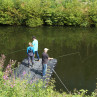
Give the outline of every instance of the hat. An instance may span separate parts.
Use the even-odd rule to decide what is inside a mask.
[[[48,51],[49,49],[48,48],[44,48],[44,51]]]
[[[36,37],[35,36],[31,37],[36,39]]]

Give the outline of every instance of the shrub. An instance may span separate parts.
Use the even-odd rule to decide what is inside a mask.
[[[34,27],[39,26],[43,24],[43,21],[39,18],[34,18],[36,17],[32,18],[31,18],[26,21],[26,25],[30,27]]]
[[[61,93],[58,92],[54,90],[54,81],[52,80],[47,87],[45,87],[46,83],[45,85],[46,82],[42,80],[39,80],[33,81],[33,84],[31,80],[29,84],[25,77],[27,76],[24,76],[24,79],[20,80],[22,79],[16,78],[13,76],[10,77],[9,74],[11,73],[13,64],[15,64],[15,61],[10,61],[10,65],[9,63],[5,70],[5,72],[1,71],[2,69],[0,70],[0,97],[65,97],[63,96],[70,97],[78,97],[78,96],[80,97],[85,96],[86,91],[84,90],[83,89],[79,95],[77,92],[73,94],[66,94],[65,92]],[[0,59],[0,64],[1,68],[4,68],[1,65],[3,64],[4,66],[5,57],[3,54]],[[6,74],[7,78],[4,77]],[[91,94],[94,95],[94,94],[95,93]]]
[[[92,2],[88,5],[90,5],[89,12],[90,24],[93,25],[97,26],[97,1],[93,2]]]
[[[48,25],[61,25],[78,26],[84,26],[86,27],[92,25],[97,25],[97,1],[95,0],[62,0],[1,0],[0,3],[0,24],[17,25],[26,25],[32,27],[34,27],[39,26],[43,24]]]

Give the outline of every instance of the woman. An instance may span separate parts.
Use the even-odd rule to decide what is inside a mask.
[[[31,42],[29,42],[29,47],[27,47],[27,51],[28,59],[28,65],[32,65],[31,66],[34,64],[34,55],[35,53],[34,48]],[[32,64],[30,64],[30,63],[31,63]]]

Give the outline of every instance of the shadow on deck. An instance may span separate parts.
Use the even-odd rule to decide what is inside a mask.
[[[42,77],[42,66],[41,62],[42,64],[42,59],[39,60],[41,61],[35,61],[33,67],[29,68],[28,63],[28,59],[27,58],[23,60],[19,66],[19,67],[16,68],[14,72],[14,73],[16,77],[20,77],[20,79],[23,79],[26,74],[26,79],[28,79],[28,81],[32,81],[33,82],[35,80],[41,79],[46,80],[50,80],[51,76],[53,72],[53,70],[57,62],[57,60],[56,59],[50,60],[48,61],[47,72],[45,77]]]

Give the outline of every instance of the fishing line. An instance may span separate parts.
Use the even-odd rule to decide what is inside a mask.
[[[66,86],[62,81],[60,77],[58,75],[54,69],[52,69],[55,74],[61,83],[67,91],[69,94],[70,92]],[[62,55],[55,58],[65,57],[66,56],[78,54],[80,57],[80,61],[81,59],[81,57],[80,52],[75,52],[77,53],[73,53]]]
[[[22,49],[20,50],[14,51],[10,53],[4,55],[7,55],[19,52],[27,49]]]
[[[61,83],[67,91],[69,93],[70,93],[68,89],[64,83],[62,81],[54,69],[52,69],[55,74]]]
[[[97,53],[95,54],[94,54],[84,59],[82,62],[83,63],[90,58],[96,55],[97,55]]]
[[[80,52],[75,52],[77,53],[73,53],[62,55],[63,56],[54,57],[56,58],[63,57],[71,55],[78,54],[80,55]]]

